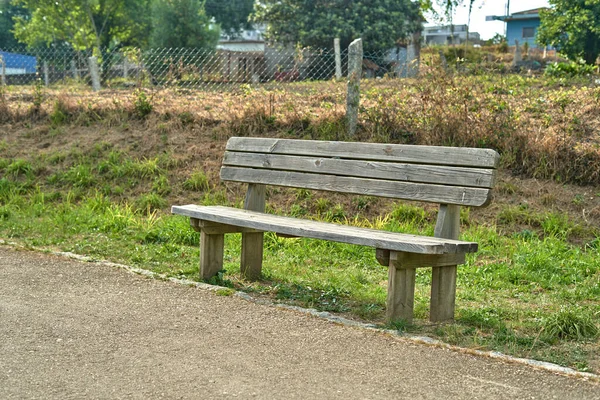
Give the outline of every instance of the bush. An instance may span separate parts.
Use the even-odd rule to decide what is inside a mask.
[[[572,62],[566,63],[560,62],[556,62],[548,65],[545,70],[545,75],[558,78],[565,77],[571,77],[591,75],[598,71],[596,66],[586,64],[582,62]]]

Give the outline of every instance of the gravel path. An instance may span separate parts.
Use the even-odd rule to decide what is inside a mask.
[[[529,368],[417,344],[379,332],[339,325],[300,313],[252,303],[236,297],[219,296],[212,292],[138,276],[117,268],[68,260],[54,256],[0,247],[0,399],[161,398],[183,398],[350,399],[600,399],[600,385]]]

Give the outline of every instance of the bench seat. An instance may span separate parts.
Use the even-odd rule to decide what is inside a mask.
[[[247,228],[260,232],[271,232],[294,237],[301,237],[326,240],[371,247],[386,250],[422,254],[459,254],[476,252],[478,247],[477,243],[448,239],[391,232],[345,225],[280,216],[223,206],[209,206],[185,205],[172,207],[172,213],[186,216],[201,221],[207,221],[226,225],[232,228],[229,232],[237,229],[233,227]]]

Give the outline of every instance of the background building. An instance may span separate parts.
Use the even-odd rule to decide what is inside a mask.
[[[425,45],[438,45],[459,44],[464,43],[467,39],[467,24],[462,25],[452,25],[425,27],[422,35]],[[477,32],[468,32],[469,42],[475,43],[479,43],[480,39],[480,34]]]
[[[499,16],[492,18],[506,22],[507,41],[510,46],[515,46],[515,40],[519,40],[520,46],[527,42],[530,48],[538,48],[539,46],[536,42],[535,38],[537,34],[537,31],[541,23],[540,16],[540,11],[547,8],[538,8],[536,9],[528,10],[511,14],[507,16]]]

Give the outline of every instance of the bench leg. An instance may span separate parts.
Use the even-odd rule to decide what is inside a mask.
[[[432,267],[432,280],[430,306],[430,322],[441,322],[454,320],[456,286],[457,266]]]
[[[387,321],[391,322],[395,320],[402,319],[408,323],[412,323],[413,317],[416,268],[404,268],[398,269],[395,265],[395,261],[390,261],[388,277],[387,311],[386,313]]]
[[[217,273],[223,269],[224,238],[224,234],[207,234],[201,230],[200,247],[200,279],[207,280],[217,275]]]
[[[263,239],[264,233],[261,232],[257,233],[242,233],[241,263],[240,268],[241,273],[246,279],[255,280],[259,278],[261,274],[263,255]]]

